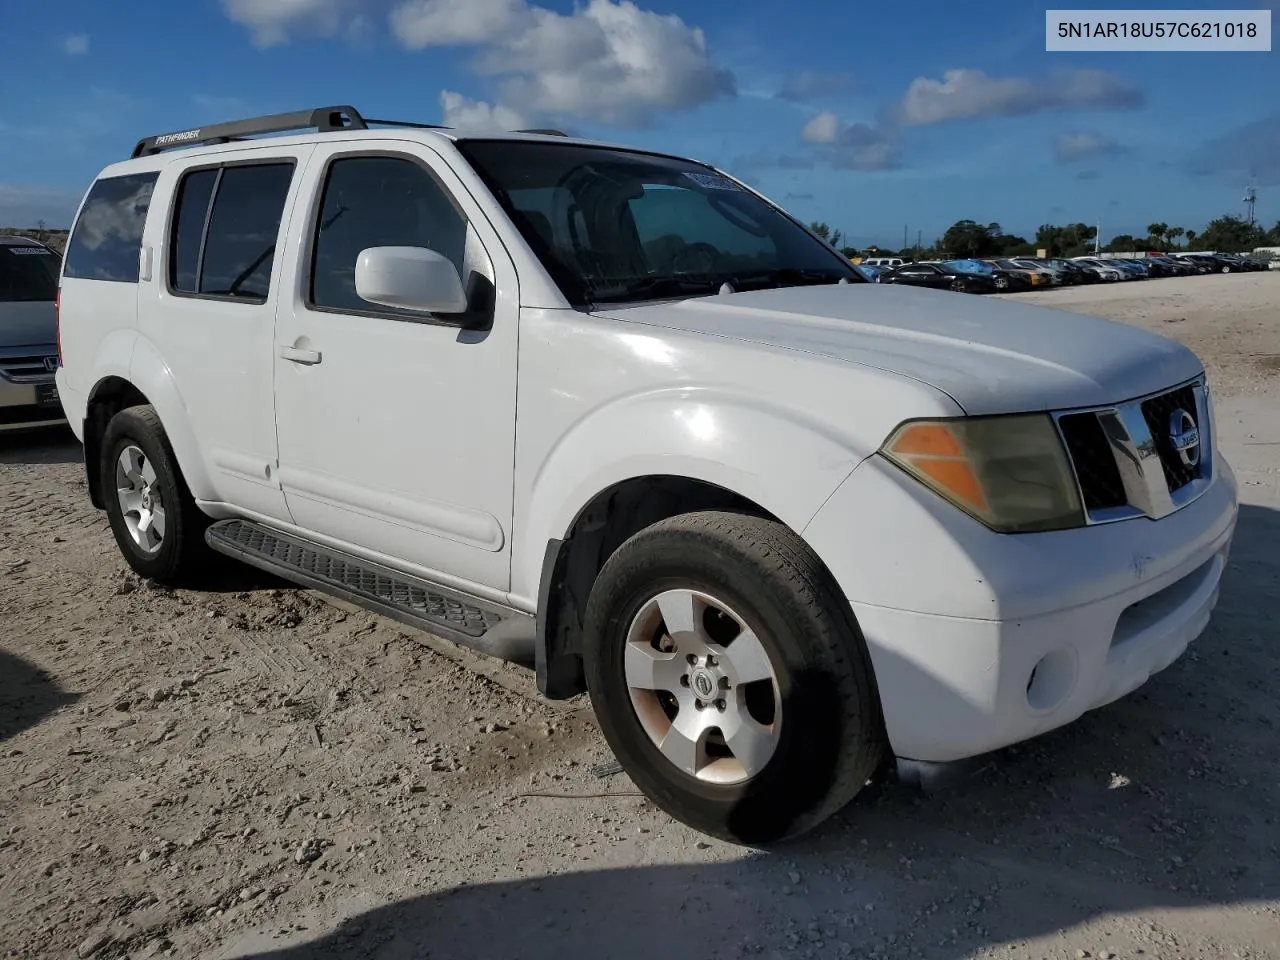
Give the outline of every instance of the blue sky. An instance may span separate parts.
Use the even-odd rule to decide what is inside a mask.
[[[80,195],[101,166],[126,156],[137,138],[224,119],[347,102],[371,116],[450,122],[469,126],[558,125],[575,133],[667,150],[727,166],[806,219],[824,219],[859,244],[901,245],[904,227],[929,241],[961,217],[990,222],[1029,237],[1041,222],[1101,222],[1104,239],[1160,221],[1197,230],[1216,215],[1244,212],[1240,199],[1251,177],[1259,188],[1258,218],[1268,227],[1280,217],[1280,67],[1276,53],[1046,53],[1043,6],[1012,0],[894,4],[700,0],[228,0],[133,0],[125,5],[73,0],[49,5],[8,1],[0,47],[0,223],[66,225]],[[1158,8],[1274,7],[1249,0],[1218,4],[1165,1]]]

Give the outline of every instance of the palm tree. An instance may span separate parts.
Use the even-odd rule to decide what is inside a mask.
[[[1170,242],[1170,246],[1174,247],[1178,247],[1178,238],[1184,236],[1187,232],[1182,228],[1177,226],[1168,228],[1166,235]]]
[[[1151,223],[1148,228],[1150,238],[1156,241],[1156,246],[1165,246],[1165,235],[1169,228],[1166,223]]]
[[[1195,230],[1186,230],[1184,234],[1188,243],[1186,245],[1189,250],[1193,246],[1198,235]]]

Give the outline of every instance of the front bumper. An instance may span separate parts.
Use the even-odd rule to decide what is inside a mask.
[[[59,425],[67,423],[52,376],[36,382],[15,383],[0,375],[0,433]]]
[[[994,534],[876,456],[861,464],[807,527],[804,535],[843,586],[867,642],[874,667],[891,748],[900,757],[937,763],[972,757],[1042,734],[1127,694],[1174,661],[1205,628],[1214,607],[1236,520],[1236,481],[1219,454],[1216,480],[1199,499],[1160,521],[1141,519],[1075,530],[1019,535]]]

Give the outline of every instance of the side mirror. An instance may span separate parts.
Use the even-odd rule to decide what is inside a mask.
[[[356,259],[355,286],[358,296],[371,303],[426,313],[457,314],[467,312],[468,302],[458,271],[450,260],[433,250],[417,247],[388,246],[367,248]]]

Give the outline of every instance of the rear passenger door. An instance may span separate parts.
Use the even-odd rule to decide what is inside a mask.
[[[235,505],[241,512],[277,520],[290,519],[278,479],[275,423],[273,341],[274,312],[279,284],[276,266],[296,192],[297,174],[313,148],[304,146],[292,149],[247,149],[168,166],[162,176],[173,186],[159,194],[174,197],[170,209],[152,221],[165,227],[163,235],[150,234],[142,257],[156,262],[150,282],[143,286],[139,309],[139,327],[169,368],[182,398],[214,489],[205,498]]]

